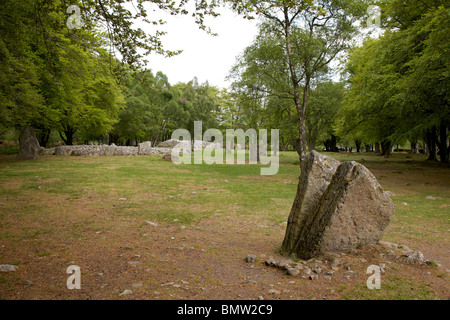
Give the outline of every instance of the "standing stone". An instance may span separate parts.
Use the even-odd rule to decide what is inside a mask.
[[[152,152],[152,148],[151,141],[145,141],[147,142],[139,143],[138,148],[138,155],[147,155],[151,153]]]
[[[332,252],[357,248],[359,246],[377,244],[389,223],[395,209],[393,202],[385,193],[371,172],[361,164],[352,161],[342,163],[337,169],[330,183],[315,209],[311,213],[304,217],[295,250],[296,255],[302,259],[309,259],[321,252]]]
[[[322,155],[315,151],[311,151],[306,159],[305,168],[301,173],[298,189],[294,201],[289,217],[285,236],[282,247],[283,251],[289,254],[293,252],[297,243],[301,226],[301,221],[314,210],[319,203],[333,176],[340,163],[339,161],[324,155]]]
[[[115,153],[115,151],[117,147],[114,143],[110,145],[105,145],[104,148],[104,156],[113,156]]]
[[[235,147],[234,138],[233,139],[233,140],[227,138],[225,142],[225,150],[227,154],[231,154]]]
[[[20,147],[19,153],[17,155],[16,160],[33,160],[37,159],[40,150],[40,146],[35,133],[34,129],[31,127],[26,127],[21,131],[19,139]]]

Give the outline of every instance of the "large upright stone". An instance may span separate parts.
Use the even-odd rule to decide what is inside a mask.
[[[329,185],[314,210],[304,217],[301,224],[301,228],[294,252],[299,258],[308,259],[322,252],[331,252],[356,248],[360,246],[376,244],[381,238],[390,221],[395,209],[393,202],[385,193],[371,172],[364,166],[353,161],[342,163],[337,169]]]
[[[138,155],[150,155],[148,154],[152,153],[152,148],[151,141],[145,141],[147,142],[139,143],[138,148]]]
[[[301,173],[297,191],[288,220],[286,232],[282,247],[284,252],[288,253],[292,253],[298,241],[299,233],[301,229],[301,222],[305,216],[310,215],[319,203],[333,176],[340,163],[339,161],[324,155],[322,155],[315,151],[311,151],[306,158],[306,162],[303,170]]]
[[[115,151],[117,147],[113,142],[111,145],[105,145],[104,148],[104,156],[113,156],[115,153]]]
[[[21,132],[19,137],[20,149],[17,155],[16,159],[21,160],[32,160],[37,159],[40,150],[40,146],[35,133],[34,129],[31,127],[25,127]]]

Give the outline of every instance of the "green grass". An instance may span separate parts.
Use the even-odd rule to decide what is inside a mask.
[[[19,151],[20,147],[18,146],[13,146],[15,147],[0,148],[0,154],[8,155],[17,154]]]
[[[84,239],[89,232],[113,230],[116,226],[116,221],[139,221],[138,225],[146,220],[168,222],[175,220],[184,225],[195,224],[214,215],[218,215],[230,221],[251,221],[263,225],[276,225],[286,221],[295,195],[300,172],[297,153],[293,152],[280,152],[280,166],[278,174],[271,176],[260,176],[260,165],[176,165],[168,161],[161,161],[162,156],[157,155],[130,157],[79,157],[41,156],[37,161],[16,161],[14,155],[0,155],[0,240],[18,244],[30,242],[41,245],[51,241],[55,233],[59,242]],[[395,193],[392,199],[397,209],[383,239],[399,243],[407,240],[424,243],[431,246],[448,243],[450,203],[450,169],[439,164],[427,162],[422,154],[410,156],[404,153],[395,153],[388,159],[370,153],[334,154],[329,155],[343,161],[352,160],[360,162],[371,170],[384,189]],[[435,299],[434,293],[427,284],[412,278],[387,275],[382,277],[382,290],[369,290],[364,285],[339,287],[337,291],[346,299]],[[266,228],[255,228],[255,233],[264,233]],[[425,198],[433,195],[434,201]],[[47,255],[47,250],[38,254]]]
[[[431,300],[436,299],[434,292],[426,282],[417,280],[409,277],[403,277],[392,275],[387,275],[382,277],[380,289],[368,289],[366,285],[358,285],[351,287],[341,287],[337,290],[340,292],[344,299],[351,300],[416,300],[414,299],[423,300]]]
[[[2,174],[0,178],[0,198],[6,202],[11,197],[21,199],[29,192],[39,192],[43,197],[60,198],[71,201],[92,200],[97,207],[110,207],[118,215],[134,215],[161,220],[177,218],[189,223],[213,214],[218,210],[234,207],[237,215],[265,214],[269,220],[278,223],[285,221],[295,194],[299,175],[299,165],[293,165],[298,158],[296,152],[281,152],[279,174],[272,176],[259,176],[260,165],[175,165],[170,162],[160,161],[161,156],[131,157],[68,157],[42,156],[38,161],[15,161],[12,156],[1,156],[0,163]],[[342,161],[349,160],[361,161],[377,176],[384,189],[395,193],[393,200],[396,206],[394,234],[425,240],[440,240],[440,233],[445,233],[449,226],[445,218],[449,212],[448,202],[450,182],[441,175],[441,171],[448,173],[448,169],[424,162],[421,155],[406,159],[406,154],[394,154],[392,158],[387,159],[371,154],[334,154],[330,155]],[[41,204],[22,205],[19,216],[53,209]],[[438,233],[430,233],[420,228],[415,228],[419,223],[431,224]],[[430,170],[437,171],[433,177],[425,178]],[[434,200],[424,199],[429,195],[441,198]],[[126,197],[126,202],[117,200]]]

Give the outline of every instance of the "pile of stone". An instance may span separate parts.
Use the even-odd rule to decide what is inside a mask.
[[[383,190],[371,172],[364,166],[353,161],[342,163],[334,159],[312,151],[308,156],[303,166],[300,178],[299,188],[290,213],[285,237],[282,248],[285,253],[294,255],[302,259],[309,259],[321,253],[328,252],[338,252],[344,250],[352,249],[365,245],[373,245],[378,243],[390,221],[395,209],[393,202]]]
[[[309,262],[305,261],[295,262],[290,259],[284,259],[277,261],[273,257],[269,257],[265,262],[266,266],[277,268],[284,271],[287,274],[291,276],[297,276],[302,275],[302,278],[307,278],[311,280],[315,280],[318,279],[318,275],[322,273],[327,267],[320,261],[311,261]],[[332,272],[328,272],[327,275],[334,273]]]
[[[153,147],[150,141],[148,141],[141,143],[136,147],[130,146],[116,146],[115,144],[107,145],[76,145],[68,146],[64,145],[46,149],[48,148],[40,147],[37,143],[37,150],[36,154],[45,155],[76,156],[130,156],[156,154],[164,155],[171,154],[174,147],[178,148],[179,153],[186,152],[191,153],[190,142],[186,141],[171,139],[166,141],[159,143],[157,148]],[[194,145],[195,149],[200,149],[209,146],[213,148],[221,148],[221,144],[196,140]],[[35,156],[26,156],[29,158],[33,158]],[[34,145],[27,142],[27,145]],[[30,154],[35,155],[31,151]]]
[[[162,142],[157,145],[160,147],[167,147],[172,148],[177,146],[181,148],[185,146],[189,149],[190,149],[191,143],[190,141],[186,141],[175,139],[169,139],[169,140]],[[215,143],[204,141],[199,140],[195,140],[194,143],[194,148],[195,150],[199,149],[208,147],[209,146],[213,148],[222,148],[221,144],[219,143]]]
[[[167,147],[172,148],[182,143],[191,144],[188,142],[184,142],[180,140],[174,139],[169,139],[169,140],[162,142],[161,142],[157,145],[160,147]]]
[[[397,244],[385,241],[380,241],[379,244],[389,249],[386,252],[387,256],[389,256],[400,262],[408,264],[430,265],[433,263],[426,259],[422,253],[423,252],[412,250],[408,246],[401,244]]]
[[[137,147],[127,146],[116,146],[115,144],[107,145],[83,145],[61,146],[45,149],[47,148],[40,147],[39,154],[44,155],[76,156],[133,156],[140,155],[159,154],[163,155],[171,153],[172,149],[166,148],[152,148],[150,140],[139,144]]]

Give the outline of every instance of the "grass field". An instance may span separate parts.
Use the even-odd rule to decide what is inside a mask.
[[[156,155],[132,157],[74,157],[42,156],[36,161],[15,161],[15,155],[0,155],[0,264],[18,265],[18,271],[0,273],[0,299],[256,299],[261,296],[268,299],[447,299],[449,295],[448,270],[450,266],[449,244],[450,216],[450,168],[426,161],[423,155],[410,155],[395,152],[389,160],[372,154],[341,153],[329,155],[342,161],[355,160],[368,167],[374,174],[384,189],[392,192],[397,211],[382,240],[403,244],[421,252],[434,264],[429,267],[410,266],[390,261],[372,251],[347,253],[361,260],[351,268],[359,272],[351,280],[338,273],[330,279],[320,278],[315,281],[287,276],[280,271],[264,267],[264,257],[275,256],[283,238],[289,212],[296,190],[299,175],[298,156],[292,152],[281,152],[279,174],[272,176],[260,176],[260,165],[175,165]],[[382,262],[389,263],[381,290],[368,290],[365,285],[367,277],[364,267]],[[82,273],[82,289],[67,290],[67,267],[73,264],[80,266]],[[250,252],[258,256],[257,264],[248,264],[243,260]],[[129,295],[120,295],[126,288],[134,292]],[[280,294],[268,294],[269,289],[276,289]]]

